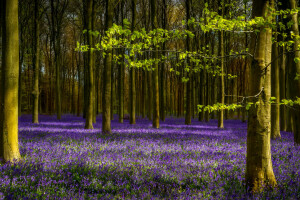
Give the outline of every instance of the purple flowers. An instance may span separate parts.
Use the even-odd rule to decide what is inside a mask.
[[[200,122],[193,120],[190,126],[184,125],[184,119],[170,118],[161,123],[161,129],[152,129],[150,120],[137,119],[137,125],[130,125],[127,119],[120,125],[117,120],[112,121],[112,135],[101,135],[101,118],[98,118],[93,130],[84,130],[84,119],[72,116],[63,116],[62,121],[57,121],[54,116],[39,116],[40,124],[34,126],[31,122],[31,116],[25,115],[20,118],[19,129],[19,139],[20,149],[23,161],[17,164],[6,164],[0,166],[0,191],[7,199],[20,199],[24,198],[35,199],[43,198],[48,199],[141,199],[246,199],[250,198],[245,192],[244,180],[246,151],[246,124],[233,120],[225,121],[225,129],[220,131],[217,127],[217,121],[212,120],[208,123]],[[273,167],[278,184],[278,188],[273,191],[267,191],[253,198],[275,198],[296,199],[300,198],[300,148],[293,146],[292,134],[282,132],[282,140],[272,141]]]

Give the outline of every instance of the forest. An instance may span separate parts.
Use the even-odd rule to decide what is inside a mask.
[[[299,1],[293,0],[89,0],[1,0],[0,7],[0,199],[300,199],[300,70]]]

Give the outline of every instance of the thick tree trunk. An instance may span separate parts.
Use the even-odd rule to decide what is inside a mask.
[[[279,71],[278,58],[277,60],[278,54],[278,47],[276,43],[274,43],[272,49],[272,57],[274,61],[271,66],[271,85],[272,83],[271,92],[271,96],[276,98],[275,102],[277,103],[275,105],[271,105],[271,137],[272,139],[281,138],[280,131],[280,104],[279,106],[280,100],[280,90]]]
[[[102,114],[102,133],[107,134],[107,133],[111,133],[111,105],[111,80],[112,60],[112,48],[107,48],[109,49],[105,51],[106,55],[104,61],[103,83],[103,91]],[[114,12],[115,0],[106,0],[106,20],[105,18],[106,24],[106,30],[107,30],[112,27],[113,17]]]
[[[249,112],[248,123],[247,146],[246,171],[246,184],[249,190],[253,192],[257,192],[262,191],[264,187],[273,187],[277,185],[273,170],[271,156],[270,131],[271,119],[270,113],[271,109],[269,102],[271,95],[271,66],[266,67],[271,61],[272,39],[272,30],[268,27],[261,27],[257,37],[254,33],[251,39],[251,50],[254,56],[251,67],[251,76],[250,95],[252,96],[258,94],[258,99],[254,99],[254,101],[258,100],[258,104],[255,106],[251,106]],[[271,16],[270,9],[274,8],[274,0],[253,0],[252,17],[262,17],[266,18]]]
[[[32,123],[39,123],[38,118],[39,111],[38,107],[39,103],[39,56],[40,52],[39,45],[39,9],[38,0],[35,0],[35,4],[34,25],[34,55],[33,59],[34,69],[34,79],[32,95],[33,95],[33,112]]]
[[[19,70],[19,43],[18,10],[18,0],[5,0],[0,2],[1,6],[0,14],[2,15],[2,20],[1,24],[2,28],[2,43],[3,47],[2,56],[2,67],[1,88],[0,95],[1,99],[0,116],[0,158],[5,162],[9,161],[14,162],[21,159],[18,142],[18,92]]]

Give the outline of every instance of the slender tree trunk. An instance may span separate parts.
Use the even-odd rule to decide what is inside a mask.
[[[247,56],[245,59],[245,64],[243,74],[244,79],[243,82],[243,86],[242,92],[243,96],[246,96],[248,94],[248,90],[249,70],[249,61]],[[242,122],[246,122],[246,118],[247,112],[246,108],[244,107],[242,111]],[[248,48],[248,35],[249,34],[245,33],[245,49]],[[244,4],[245,8],[244,7],[245,13],[246,16],[247,14],[247,3],[245,0]],[[246,19],[245,17],[245,21],[246,23]],[[244,103],[246,103],[245,101]]]
[[[33,96],[33,112],[32,123],[39,123],[38,119],[39,109],[38,111],[39,99],[39,56],[40,52],[39,45],[39,9],[38,0],[35,0],[34,22],[34,55],[33,59],[34,69],[34,81],[32,94]]]
[[[295,145],[300,145],[300,107],[299,105],[295,105],[295,109],[292,110],[293,123],[294,141]],[[296,74],[300,75],[300,63],[298,60],[293,67],[293,74],[294,76],[292,80],[293,80],[293,98],[294,100],[297,96],[299,99],[300,95],[300,81],[299,76],[297,80],[296,75]],[[298,13],[294,13],[292,16],[293,25],[292,26],[292,30],[295,35],[299,37],[299,30],[298,17]],[[295,58],[300,59],[300,54],[299,50],[300,40],[295,37],[294,40],[294,44]],[[290,0],[291,8],[292,10],[298,8],[296,0]]]
[[[219,100],[220,103],[223,104],[225,103],[224,93],[225,94],[224,88],[225,90],[224,83],[224,41],[223,36],[224,38],[224,33],[222,30],[220,33],[220,42],[219,44],[221,60],[221,70],[220,83]],[[224,128],[224,112],[222,108],[218,113],[218,127],[220,128]],[[223,14],[224,7],[223,5],[222,12]]]
[[[136,92],[135,77],[136,75],[134,66],[130,66],[130,124],[135,124],[136,122]],[[132,18],[131,29],[132,33],[133,33],[135,29],[136,19],[136,1],[138,0],[133,0],[131,1],[132,5]],[[133,55],[132,57],[131,55],[131,60],[135,60],[135,55]]]
[[[106,55],[104,61],[103,83],[103,92],[102,113],[102,133],[107,134],[107,133],[111,133],[111,105],[111,80],[112,60],[112,50],[113,49],[109,48],[105,51]],[[114,12],[115,0],[106,0],[106,17],[105,21],[106,21],[105,25],[105,29],[107,30],[112,27],[113,17]]]
[[[153,108],[153,127],[155,128],[159,128],[159,92],[158,71],[159,71],[158,64],[156,61],[153,67],[154,67],[154,69],[152,73],[153,77],[153,97],[154,101]],[[158,27],[156,7],[156,0],[152,0],[150,1],[151,7],[151,16],[152,30],[157,29]],[[153,58],[154,60],[158,59],[158,56],[157,47],[154,47]]]
[[[18,10],[18,0],[5,0],[0,2],[1,6],[0,14],[3,16],[1,17],[2,21],[1,23],[2,29],[2,43],[3,47],[2,54],[2,72],[0,96],[1,97],[0,116],[0,158],[5,162],[9,161],[14,162],[21,159],[19,150],[18,137],[18,103],[19,59],[19,43]]]
[[[88,65],[87,67],[88,71],[87,76],[88,74],[88,96],[86,120],[85,125],[85,129],[93,129],[93,114],[94,104],[94,100],[93,91],[94,93],[93,87],[94,81],[93,56],[93,52],[90,48],[88,51]],[[93,40],[93,36],[91,32],[89,31],[93,31],[92,26],[93,6],[93,0],[88,0],[86,1],[87,11],[86,23],[87,25],[87,38],[88,46],[92,48]]]
[[[270,131],[271,119],[270,113],[271,109],[269,102],[271,95],[271,67],[266,67],[271,61],[272,39],[272,29],[268,27],[261,27],[258,35],[252,34],[251,43],[251,50],[254,56],[251,67],[251,75],[250,96],[258,94],[258,106],[251,106],[249,112],[248,123],[247,146],[246,171],[246,184],[250,191],[257,192],[262,191],[264,187],[273,187],[277,185],[273,170],[271,156]],[[274,0],[253,0],[252,17],[262,17],[266,18],[272,16],[270,10],[274,8]]]
[[[80,67],[81,69],[81,56],[79,51],[78,54],[78,58],[77,69],[78,85],[78,89],[77,104],[77,116],[80,116],[80,106],[81,92],[80,94],[81,86],[81,77],[80,75],[81,71]]]
[[[280,100],[285,99],[286,97],[286,64],[286,60],[285,47],[282,47],[281,65],[280,66]],[[286,108],[285,106],[281,106],[280,109],[280,130],[282,131],[286,131]]]
[[[114,111],[114,97],[115,99],[114,92],[114,87],[115,83],[114,76],[114,65],[115,65],[112,61],[112,66],[111,81],[111,120],[114,120],[114,115],[113,117]],[[114,50],[113,53],[114,55]]]
[[[191,99],[191,80],[191,76],[189,72],[187,72],[187,78],[189,78],[188,82],[186,84],[186,108],[185,123],[186,125],[190,125],[191,123]],[[186,20],[188,21],[190,18],[190,1],[188,0],[186,0]],[[186,43],[186,50],[189,51],[190,51],[190,40],[189,36],[187,36]],[[190,68],[191,67],[190,65],[189,58],[187,58],[187,64]],[[187,30],[189,30],[189,25],[187,25]]]
[[[286,79],[286,98],[288,99],[292,99],[293,95],[293,82],[294,73],[293,69],[294,61],[295,54],[292,52],[288,52],[287,54]],[[287,107],[286,110],[286,131],[289,132],[293,132],[293,122],[292,113],[292,109],[291,107]]]
[[[152,106],[153,108],[152,95],[153,92],[152,87],[152,78],[151,80],[152,75],[152,71],[147,71],[146,74],[147,74],[148,90],[147,88],[148,92],[148,96],[147,103],[148,107],[147,105],[148,109],[147,116],[149,120],[152,120]]]
[[[124,76],[125,70],[124,61],[124,57],[122,57],[121,64],[119,65],[118,76],[118,90],[119,96],[118,94],[119,100],[119,122],[122,123],[123,123],[124,115]],[[120,7],[121,13],[121,18],[122,20],[124,16],[123,9],[124,1],[121,1]],[[120,53],[124,55],[125,53],[126,52],[122,49],[120,49],[119,52]],[[122,26],[124,26],[123,21],[122,22]]]
[[[278,58],[277,60],[278,54],[278,48],[277,43],[274,43],[273,45],[272,52],[272,56],[274,61],[271,66],[271,96],[276,98],[275,102],[277,103],[275,105],[271,105],[271,137],[272,139],[281,138],[280,131],[280,104],[279,106],[280,100],[280,90],[279,71]]]

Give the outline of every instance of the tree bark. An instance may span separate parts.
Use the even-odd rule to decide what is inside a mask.
[[[34,10],[34,55],[33,59],[34,69],[34,81],[32,94],[33,96],[33,112],[32,123],[39,123],[38,119],[39,109],[38,107],[39,103],[39,56],[40,52],[39,45],[39,9],[38,0],[35,0]]]
[[[286,60],[285,47],[283,47],[282,50],[281,62],[280,69],[280,100],[285,99],[286,97],[286,64]],[[285,106],[281,106],[280,109],[280,130],[282,131],[286,131],[286,108]]]
[[[2,29],[2,43],[3,47],[2,56],[2,66],[1,91],[0,98],[1,96],[0,119],[0,158],[3,159],[3,162],[13,162],[17,161],[21,159],[18,142],[18,92],[19,70],[19,43],[18,10],[18,0],[6,0],[1,2],[1,7],[2,23],[1,21]]]
[[[87,40],[89,48],[90,48],[87,53],[88,53],[88,64],[87,69],[88,67],[88,74],[87,72],[88,78],[88,96],[87,101],[88,99],[87,106],[87,111],[86,116],[85,129],[93,129],[93,116],[94,102],[94,98],[93,94],[94,90],[94,83],[93,54],[92,46],[93,42],[93,36],[91,32],[92,30],[93,32],[92,26],[93,6],[94,6],[93,1],[94,0],[88,0],[86,1],[87,15],[86,19],[87,29]]]
[[[220,103],[223,104],[225,103],[225,97],[224,99],[225,90],[224,92],[225,87],[224,86],[224,53],[224,41],[223,36],[224,38],[224,33],[222,30],[220,33],[220,47],[221,65],[221,70],[220,83],[219,100]],[[222,108],[218,113],[218,127],[220,128],[224,128],[224,112]],[[224,5],[222,9],[223,11],[224,7]]]
[[[273,62],[271,66],[271,96],[276,98],[275,102],[277,103],[275,105],[271,105],[271,137],[272,139],[281,138],[280,131],[280,104],[279,106],[280,100],[280,90],[279,71],[278,58],[277,60],[278,54],[278,47],[276,43],[274,43],[272,49],[272,57]]]
[[[274,187],[277,185],[273,170],[271,156],[270,131],[271,119],[270,112],[271,110],[269,102],[271,95],[271,66],[266,67],[271,61],[272,39],[272,30],[268,27],[261,27],[258,35],[252,34],[251,43],[251,52],[254,57],[251,66],[251,81],[250,90],[251,96],[258,94],[258,104],[255,106],[251,106],[249,111],[248,122],[247,145],[246,172],[246,187],[253,193],[262,191],[264,187]],[[264,17],[265,19],[271,16],[270,9],[274,8],[274,0],[253,0],[252,17]]]
[[[103,91],[102,114],[102,133],[107,134],[107,133],[111,133],[111,105],[111,80],[112,60],[112,48],[108,48],[105,53],[106,53],[104,61],[103,82]],[[106,10],[105,29],[107,30],[112,27],[113,18],[114,12],[115,0],[106,0]]]
[[[191,123],[191,97],[191,83],[192,79],[190,78],[193,77],[189,74],[191,74],[191,68],[188,56],[187,58],[187,64],[190,68],[190,72],[187,72],[187,78],[189,78],[188,82],[186,84],[186,108],[185,123],[186,125],[190,125]],[[186,20],[188,21],[190,18],[190,1],[188,0],[186,0]],[[186,50],[189,51],[190,51],[190,40],[189,36],[187,36],[186,41]],[[187,30],[189,30],[189,25],[187,25]]]
[[[135,82],[136,82],[135,78],[136,78],[135,68],[134,66],[130,66],[130,124],[135,124],[136,122],[136,86]],[[133,0],[131,1],[132,5],[132,17],[131,28],[131,32],[133,33],[135,29],[136,19],[136,0]],[[131,60],[135,61],[135,55],[131,55]]]
[[[294,142],[296,145],[300,145],[300,107],[299,105],[295,105],[295,109],[292,110],[293,126],[294,138]],[[296,79],[296,74],[300,76],[300,63],[299,61],[294,64],[292,69],[293,73],[294,76],[292,80],[293,82],[293,94],[292,98],[295,99],[296,97],[300,98],[300,78]],[[299,36],[299,34],[298,13],[294,13],[292,16],[293,26],[292,24],[292,29],[293,33],[297,36]],[[299,39],[295,38],[294,39],[294,44],[295,58],[296,58],[300,59],[300,55],[299,48],[300,43]],[[291,8],[292,10],[297,9],[297,4],[296,0],[290,0]]]
[[[153,73],[152,71],[153,79],[153,97],[154,101],[153,108],[153,128],[159,128],[159,85],[158,78],[159,72],[158,74],[159,67],[158,69],[158,64],[155,60],[155,63],[153,67]],[[152,30],[157,29],[158,27],[157,17],[156,6],[156,0],[151,0],[150,5],[151,3],[151,16]],[[157,60],[158,58],[158,56],[157,47],[154,47],[153,55],[153,59]]]

